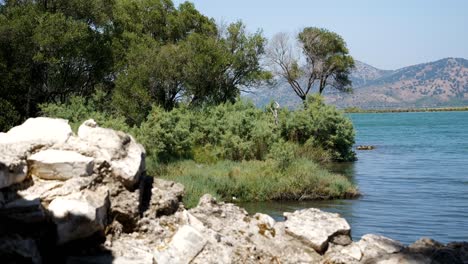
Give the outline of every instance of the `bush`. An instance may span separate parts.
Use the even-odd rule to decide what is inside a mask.
[[[161,161],[165,162],[177,159],[186,158],[190,158],[192,154],[193,143],[192,126],[194,124],[193,119],[192,112],[184,107],[176,108],[171,111],[166,111],[157,106],[154,106],[151,111],[146,121],[142,123],[136,133],[136,137],[146,148],[148,155],[155,155]]]
[[[75,132],[81,124],[88,119],[92,118],[101,126],[131,133],[132,129],[125,123],[125,119],[120,116],[95,109],[99,105],[98,101],[101,100],[101,96],[96,96],[89,100],[85,100],[83,97],[75,96],[76,97],[71,97],[67,103],[59,104],[55,104],[49,103],[40,105],[40,108],[43,115],[57,118],[61,118],[69,120],[71,127]]]
[[[270,152],[269,157],[270,158],[277,161],[279,169],[284,170],[289,167],[292,162],[296,159],[297,145],[293,143],[289,142],[285,142],[284,140],[280,140],[280,141],[273,144]]]
[[[75,130],[86,119],[93,118],[102,126],[124,131],[134,134],[139,141],[144,145],[149,155],[154,155],[160,161],[164,162],[187,158],[193,158],[202,163],[209,163],[225,159],[236,161],[249,160],[265,160],[275,146],[274,152],[280,152],[280,147],[291,147],[286,142],[297,144],[294,154],[296,158],[302,157],[322,163],[332,160],[349,161],[355,158],[352,148],[354,141],[354,131],[351,121],[333,106],[325,105],[321,96],[309,96],[305,108],[295,111],[281,110],[279,114],[279,125],[277,126],[271,113],[257,108],[251,103],[240,100],[235,103],[228,103],[196,109],[189,109],[187,105],[182,105],[170,111],[154,106],[145,121],[138,127],[129,127],[125,122],[124,118],[112,112],[111,107],[105,105],[105,94],[97,93],[92,99],[86,100],[81,97],[72,97],[67,104],[49,104],[41,105],[42,111],[45,115],[68,119]],[[285,157],[273,153],[272,155],[285,161]]]
[[[270,115],[257,108],[250,102],[239,101],[233,104],[229,103],[208,107],[199,112],[198,123],[195,129],[195,144],[199,145],[210,144],[216,148],[220,159],[241,160],[253,160],[251,159],[264,160],[269,151],[269,147],[278,139],[278,132]]]
[[[350,120],[344,116],[344,114],[333,106],[324,104],[323,98],[319,95],[312,95],[307,98],[304,109],[294,111],[282,110],[280,116],[281,135],[286,139],[303,145],[307,142],[309,146],[311,146],[328,151],[333,159],[339,161],[350,161],[355,159],[355,154],[352,150],[355,135],[353,126]]]
[[[235,197],[242,201],[293,199],[323,199],[352,197],[358,194],[357,190],[346,177],[330,173],[318,166],[316,162],[327,162],[333,159],[345,160],[352,156],[353,128],[350,122],[333,107],[326,106],[319,97],[309,99],[306,109],[291,112],[286,110],[280,111],[280,125],[276,125],[271,113],[257,108],[251,103],[242,101],[206,107],[195,110],[182,105],[170,111],[154,106],[145,121],[138,127],[129,127],[121,117],[111,112],[111,108],[97,109],[95,103],[101,96],[87,101],[80,97],[72,97],[67,104],[49,104],[41,106],[43,113],[51,116],[69,119],[75,130],[85,119],[94,118],[102,127],[108,127],[132,133],[147,151],[146,165],[149,174],[180,182],[185,185],[187,192],[186,205],[193,206],[203,194],[210,193],[222,200],[231,200]]]

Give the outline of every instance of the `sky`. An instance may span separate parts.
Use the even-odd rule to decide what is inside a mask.
[[[263,30],[264,35],[269,38],[278,32],[288,32],[292,34],[299,32],[302,28],[310,26],[326,28],[339,34],[345,39],[351,54],[354,58],[378,68],[390,70],[449,57],[460,57],[468,59],[468,0],[190,0],[203,14],[213,18],[217,21],[230,22],[241,20],[246,24],[249,31]],[[177,5],[184,0],[174,0]]]

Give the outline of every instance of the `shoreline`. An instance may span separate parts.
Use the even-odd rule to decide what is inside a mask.
[[[346,113],[397,113],[418,112],[451,112],[468,111],[468,106],[464,106],[462,107],[452,107],[430,108],[405,108],[399,109],[401,108],[391,109],[367,109],[354,108],[349,108],[341,109]]]

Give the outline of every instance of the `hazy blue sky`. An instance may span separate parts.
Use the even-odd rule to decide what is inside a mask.
[[[201,12],[210,17],[227,22],[232,22],[240,19],[248,25],[249,30],[254,31],[259,28],[263,29],[265,36],[269,37],[280,31],[297,32],[304,26],[314,26],[323,27],[336,32],[344,37],[353,56],[357,59],[383,69],[393,69],[448,57],[461,57],[468,58],[468,0],[316,0],[191,0]],[[184,1],[175,0],[176,4]]]

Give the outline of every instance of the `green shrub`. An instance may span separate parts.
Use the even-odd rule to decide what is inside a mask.
[[[311,146],[328,151],[333,159],[339,161],[349,161],[355,159],[355,153],[351,150],[354,143],[354,129],[350,120],[344,116],[344,114],[333,106],[324,104],[323,98],[319,95],[312,95],[307,98],[304,109],[293,111],[283,110],[280,114],[281,135],[287,140],[303,144],[307,143]]]
[[[144,145],[147,151],[148,155],[154,155],[158,157],[160,161],[167,161],[184,158],[190,158],[191,156],[193,145],[193,135],[191,134],[192,120],[192,112],[183,107],[177,108],[171,111],[166,111],[157,106],[153,106],[153,107],[145,122],[142,123],[136,133],[136,136],[140,143]]]
[[[270,152],[269,157],[270,158],[278,162],[278,165],[279,169],[284,170],[296,159],[296,154],[298,146],[295,144],[290,142],[286,142],[283,140],[281,140],[273,144]]]
[[[239,101],[233,104],[231,103],[222,104],[217,106],[205,107],[202,111],[198,112],[198,125],[194,128],[195,144],[199,145],[210,144],[216,147],[218,151],[219,158],[234,160],[249,160],[254,159],[261,160],[265,158],[269,151],[269,146],[278,139],[278,132],[270,115],[257,108],[251,102]]]
[[[59,104],[48,103],[40,105],[41,112],[45,116],[68,119],[73,130],[76,131],[81,124],[88,119],[92,118],[101,126],[131,133],[132,129],[125,123],[125,119],[123,117],[101,111],[95,108],[99,105],[98,100],[102,99],[98,96],[86,101],[83,97],[75,96],[70,98],[67,103]]]

